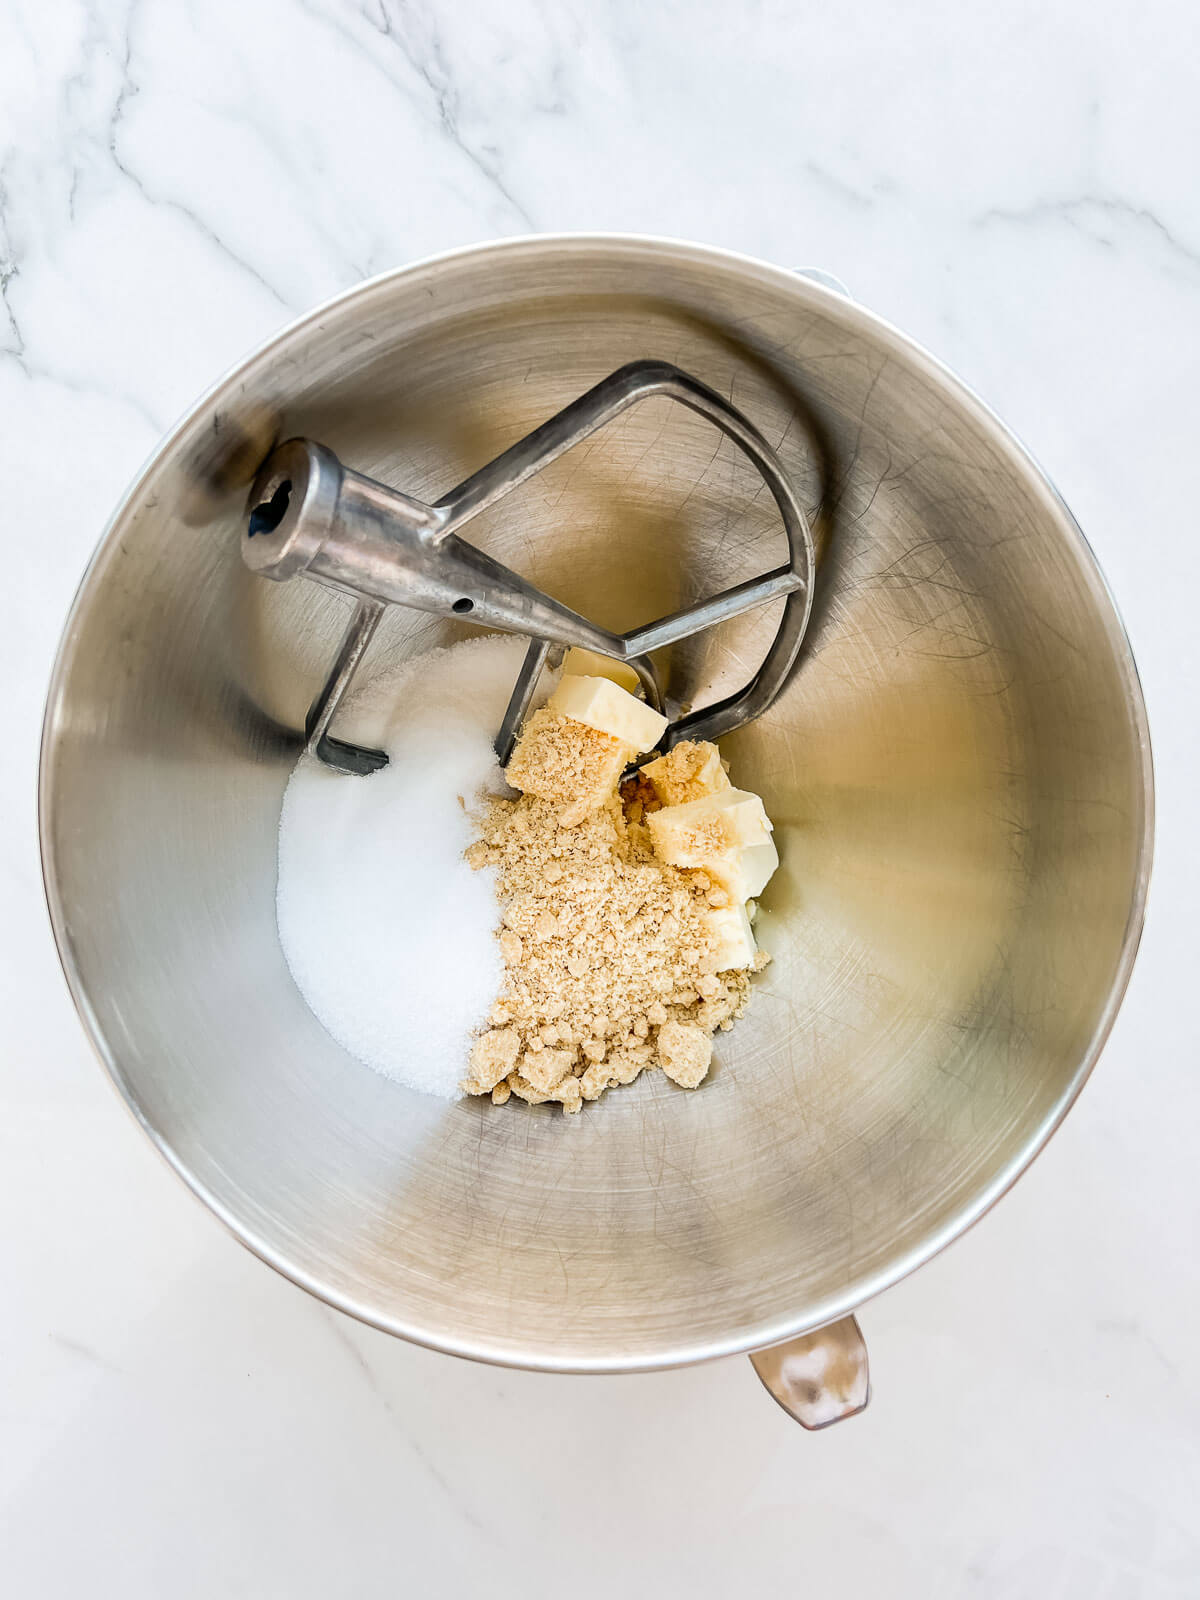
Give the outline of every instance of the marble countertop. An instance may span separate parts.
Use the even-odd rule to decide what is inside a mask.
[[[1154,1600],[1200,1595],[1200,1188],[1194,904],[1199,893],[1196,609],[1200,564],[1192,495],[1200,420],[1199,18],[1192,0],[1015,0],[986,8],[931,0],[826,8],[778,3],[388,0],[0,0],[0,448],[9,603],[0,651],[9,722],[0,749],[0,989],[7,1034],[0,1077],[0,1589],[15,1597],[438,1596],[777,1595]],[[103,1078],[72,1012],[48,930],[36,851],[34,774],[43,694],[64,611],[107,514],[163,429],[225,366],[288,319],[369,272],[499,233],[610,228],[694,237],[793,265],[819,264],[961,371],[1047,463],[1098,552],[1128,622],[1149,698],[1160,798],[1158,860],[1143,951],[1122,1015],[1089,1088],[1042,1159],[965,1241],[862,1312],[876,1393],[866,1416],[809,1437],[771,1405],[744,1359],[650,1377],[573,1379],[476,1367],[398,1343],[329,1311],[249,1257],[170,1177]]]

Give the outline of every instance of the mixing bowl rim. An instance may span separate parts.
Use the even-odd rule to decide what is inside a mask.
[[[387,1333],[444,1353],[502,1366],[567,1373],[611,1373],[662,1370],[764,1348],[833,1322],[899,1282],[968,1231],[1003,1196],[1044,1148],[1080,1094],[1110,1034],[1128,986],[1144,923],[1154,838],[1154,772],[1147,715],[1141,683],[1125,624],[1096,555],[1053,480],[1010,427],[950,367],[885,318],[813,278],[740,252],[661,236],[611,232],[571,232],[517,236],[468,244],[381,272],[336,294],[274,332],[212,383],[155,445],[108,520],[74,595],[57,649],[46,700],[39,753],[38,822],[43,885],[58,955],[76,1010],[93,1049],[125,1105],[167,1164],[240,1243],[286,1278],[332,1307]],[[122,528],[149,481],[199,417],[236,388],[245,375],[331,313],[408,280],[436,274],[465,259],[525,254],[534,257],[598,248],[733,270],[827,308],[903,352],[979,420],[1043,490],[1096,589],[1109,641],[1125,678],[1126,701],[1141,765],[1141,829],[1134,889],[1112,985],[1086,1048],[1059,1102],[991,1181],[897,1259],[860,1277],[800,1315],[782,1313],[722,1336],[689,1342],[678,1338],[654,1353],[575,1356],[552,1349],[518,1350],[480,1338],[435,1334],[362,1304],[310,1273],[260,1237],[210,1190],[147,1119],[101,1027],[77,964],[59,889],[51,820],[55,808],[53,742],[79,618],[120,543]]]

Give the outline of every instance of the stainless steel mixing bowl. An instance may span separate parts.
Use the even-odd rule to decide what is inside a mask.
[[[50,908],[68,980],[90,1035],[132,1111],[183,1178],[250,1248],[304,1287],[379,1327],[454,1353],[540,1368],[593,1371],[659,1367],[773,1344],[838,1319],[958,1236],[1024,1169],[1070,1106],[1098,1054],[1127,981],[1141,922],[1150,851],[1151,773],[1144,708],[1127,641],[1094,559],[1056,491],[994,415],[929,355],[865,310],[794,274],[709,248],[619,236],[517,240],[463,251],[368,282],[289,327],[213,389],[168,437],[113,519],[71,613],[49,696],[42,761],[42,843]],[[822,540],[814,622],[797,676],[767,717],[727,742],[739,782],[767,798],[784,864],[765,897],[759,937],[774,957],[747,1016],[720,1041],[711,1082],[689,1095],[655,1074],[572,1119],[549,1107],[434,1102],[373,1074],[331,1041],[300,999],[279,951],[274,912],[277,818],[306,710],[347,616],[342,598],[303,582],[273,585],[247,572],[238,553],[246,486],[274,440],[298,434],[324,441],[349,465],[430,500],[624,361],[665,357],[727,394],[777,445]],[[652,401],[593,438],[472,525],[475,542],[601,624],[622,630],[780,563],[783,537],[755,472],[697,416]],[[744,681],[774,631],[774,608],[683,646],[668,665],[673,694],[700,703]],[[471,630],[393,609],[363,670]]]

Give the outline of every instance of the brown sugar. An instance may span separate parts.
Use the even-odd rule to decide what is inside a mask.
[[[563,808],[562,822],[570,827],[600,807],[614,793],[631,752],[618,738],[542,707],[528,718],[505,773],[512,787]]]
[[[612,1087],[632,1083],[643,1071],[661,1068],[680,1086],[694,1089],[708,1073],[714,1030],[728,1028],[746,1004],[751,980],[744,971],[716,972],[708,897],[712,885],[704,875],[667,865],[655,855],[649,831],[639,818],[650,797],[636,779],[573,822],[577,810],[565,778],[552,786],[555,799],[539,793],[488,799],[478,820],[482,838],[467,853],[472,865],[495,868],[502,915],[499,943],[506,974],[488,1029],[477,1042],[465,1088],[501,1103],[511,1094],[531,1104],[555,1101],[571,1114]],[[548,759],[537,766],[536,782],[552,769]],[[590,771],[567,761],[570,771]]]
[[[547,707],[534,712],[525,724],[505,774],[520,798],[486,797],[475,820],[481,835],[465,853],[471,866],[494,868],[502,921],[497,936],[505,977],[485,1031],[476,1039],[463,1089],[502,1104],[512,1096],[533,1105],[556,1101],[567,1114],[649,1070],[661,1069],[678,1086],[694,1090],[709,1073],[715,1032],[729,1030],[747,1002],[751,976],[742,968],[718,969],[732,950],[721,920],[730,895],[699,863],[716,858],[728,844],[720,818],[674,814],[674,809],[731,787],[715,744],[684,742],[621,782],[633,750],[622,739]],[[691,860],[670,862],[654,844],[667,808],[672,808],[672,837],[684,830]],[[759,972],[769,959],[760,950],[751,969]]]
[[[514,1069],[520,1049],[520,1036],[514,1028],[491,1029],[476,1039],[471,1053],[469,1074],[464,1085],[473,1093],[484,1093],[492,1090]]]
[[[686,1088],[695,1088],[707,1074],[712,1054],[712,1036],[704,1025],[670,1020],[660,1028],[657,1041],[659,1057],[663,1070],[675,1083]],[[702,1017],[706,1006],[713,1002],[706,1002],[699,1008],[698,1017]]]

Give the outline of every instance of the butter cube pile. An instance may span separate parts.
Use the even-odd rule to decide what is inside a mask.
[[[669,864],[703,872],[728,898],[728,904],[710,910],[710,923],[718,945],[718,971],[750,967],[757,952],[747,904],[760,894],[779,864],[770,821],[758,795],[732,787],[714,744],[685,742],[643,769],[663,807],[646,816],[656,855]]]
[[[751,925],[751,906],[779,864],[770,821],[759,796],[733,787],[714,743],[685,741],[639,769],[661,807],[645,814],[655,853],[664,863],[706,874],[722,904],[708,906],[707,917],[717,948],[717,971],[749,968],[758,953]],[[611,798],[629,761],[655,747],[668,721],[631,691],[639,685],[633,669],[587,651],[571,650],[562,677],[545,706],[528,719],[505,773],[512,787],[562,806],[562,825],[575,826]]]

